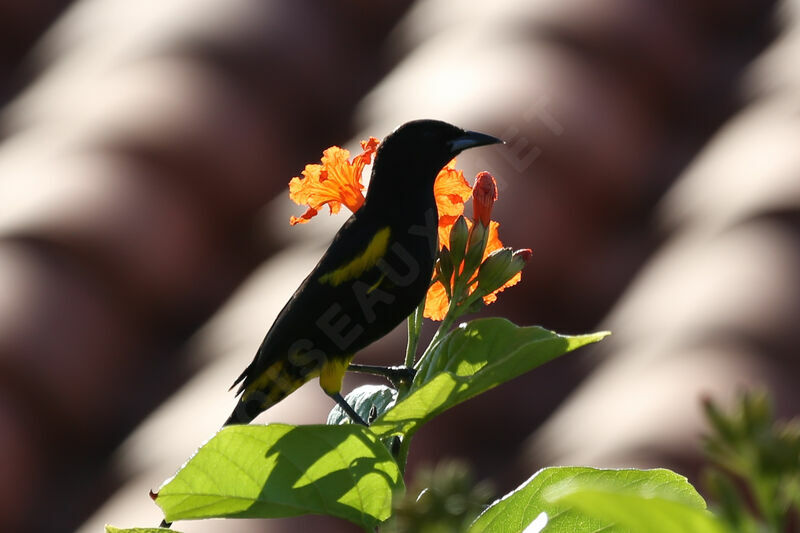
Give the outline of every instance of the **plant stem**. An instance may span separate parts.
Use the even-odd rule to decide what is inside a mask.
[[[405,359],[405,366],[411,368],[414,366],[416,353],[418,347],[421,330],[423,315],[425,304],[425,300],[424,298],[411,315],[407,318],[408,334],[408,341]]]
[[[441,339],[451,328],[453,324],[460,314],[456,309],[456,304],[452,301],[447,313],[439,327],[435,333],[430,343],[414,366],[415,370],[419,368],[422,362],[435,347],[440,343]]]

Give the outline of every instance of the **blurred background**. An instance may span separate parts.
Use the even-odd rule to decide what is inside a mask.
[[[702,396],[724,400],[748,384],[769,386],[783,417],[800,412],[795,336],[800,310],[800,1],[475,0],[313,1],[190,0],[128,2],[121,0],[0,0],[0,456],[0,531],[102,532],[102,525],[156,526],[162,515],[148,497],[224,420],[235,402],[227,389],[248,362],[278,311],[317,260],[346,214],[290,228],[287,219],[304,211],[287,200],[287,182],[333,143],[354,149],[361,138],[384,136],[407,119],[436,118],[505,138],[508,144],[472,151],[458,158],[468,178],[489,169],[500,182],[495,214],[505,244],[535,251],[520,283],[483,312],[572,334],[610,328],[614,336],[454,409],[417,434],[410,458],[410,471],[444,457],[461,457],[503,494],[544,465],[671,467],[697,481]],[[272,521],[179,523],[185,532],[326,530],[355,531],[354,527],[333,519],[313,517]],[[259,422],[320,423],[332,404],[312,383],[260,417]],[[359,362],[397,363],[405,337],[401,328],[359,355]],[[346,388],[362,382],[348,376]]]

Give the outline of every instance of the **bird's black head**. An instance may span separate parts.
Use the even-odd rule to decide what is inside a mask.
[[[474,147],[504,142],[499,139],[482,133],[467,131],[442,121],[424,119],[408,122],[400,126],[384,139],[378,149],[373,167],[367,199],[368,203],[372,197],[395,196],[403,189],[422,187],[431,195],[433,182],[439,171],[453,158],[464,150]]]

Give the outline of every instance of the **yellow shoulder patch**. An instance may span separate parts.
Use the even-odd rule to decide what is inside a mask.
[[[380,258],[384,256],[387,249],[390,235],[390,227],[384,227],[377,232],[368,244],[364,251],[348,262],[334,270],[323,275],[319,279],[319,283],[327,283],[333,286],[337,286],[346,281],[356,278],[370,268],[376,265]]]

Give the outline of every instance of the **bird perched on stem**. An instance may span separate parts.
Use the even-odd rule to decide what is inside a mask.
[[[441,121],[417,120],[402,125],[383,140],[376,152],[367,195],[363,205],[342,226],[319,262],[283,308],[262,342],[253,360],[235,382],[241,395],[233,412],[225,424],[245,424],[314,377],[319,377],[321,387],[355,422],[364,423],[340,394],[344,374],[356,352],[387,334],[415,309],[429,289],[437,250],[437,210],[433,189],[435,177],[448,162],[465,149],[502,142],[495,137],[462,129]]]

